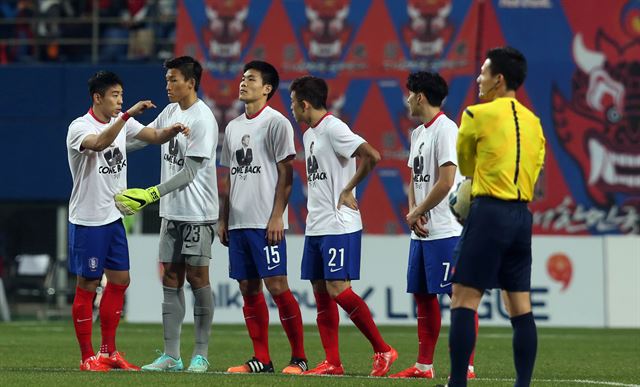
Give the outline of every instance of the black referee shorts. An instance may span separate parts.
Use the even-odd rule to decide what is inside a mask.
[[[531,252],[532,216],[526,202],[506,201],[489,197],[476,197],[472,203],[469,215],[464,226],[460,241],[454,252],[454,267],[453,282],[483,290],[487,289],[498,288],[510,291],[530,291],[531,285],[531,274],[532,256]]]

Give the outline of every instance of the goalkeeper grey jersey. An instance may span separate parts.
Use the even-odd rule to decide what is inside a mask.
[[[216,169],[216,150],[218,139],[218,126],[210,109],[202,100],[199,100],[183,112],[178,103],[169,104],[149,126],[157,129],[170,126],[175,123],[181,123],[190,128],[190,134],[186,136],[176,136],[161,146],[161,181],[166,182],[183,169],[186,156],[203,158],[204,160],[193,181],[186,186],[164,195],[160,200],[160,217],[170,220],[201,222],[212,222],[218,220],[218,193]]]

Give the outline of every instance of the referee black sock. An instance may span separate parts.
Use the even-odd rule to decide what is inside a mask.
[[[528,387],[531,381],[537,350],[537,335],[535,321],[532,313],[530,313],[511,318],[511,324],[513,328],[513,346],[514,360],[516,371],[516,378],[515,387]]]
[[[449,341],[451,365],[451,372],[448,386],[453,387],[467,387],[467,372],[470,356],[474,348],[476,338],[475,323],[475,311],[467,308],[455,308],[451,310],[451,323],[449,335]]]

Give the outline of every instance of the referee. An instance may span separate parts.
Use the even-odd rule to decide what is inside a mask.
[[[516,49],[509,47],[490,49],[478,75],[479,97],[487,103],[470,106],[464,111],[457,141],[458,162],[461,174],[473,178],[472,191],[473,202],[454,256],[455,266],[449,341],[451,362],[451,374],[448,386],[466,386],[468,360],[475,344],[474,316],[485,289],[499,288],[504,290],[504,298],[513,329],[513,349],[516,372],[516,387],[530,386],[537,348],[537,333],[530,300],[532,254],[531,253],[532,217],[527,205],[533,198],[534,186],[544,162],[545,140],[539,118],[515,98],[516,92],[526,78],[527,66],[525,57]]]

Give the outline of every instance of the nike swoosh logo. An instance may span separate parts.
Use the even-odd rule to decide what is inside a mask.
[[[442,288],[446,287],[452,284],[451,283],[451,282],[447,283],[443,283],[445,284],[441,283],[440,286]]]
[[[197,245],[195,244],[187,244],[186,243],[185,248],[191,248]]]
[[[125,194],[123,196],[136,202],[141,205],[141,206],[147,204],[145,203],[147,202],[142,199],[137,198],[129,196]]]
[[[281,265],[279,264],[272,266],[268,266],[268,270],[271,270]]]
[[[341,268],[335,269],[331,268],[330,271],[331,272],[335,272],[339,271],[343,269],[343,267],[339,267]]]
[[[286,318],[281,318],[281,321],[286,321],[294,318],[297,316],[293,315],[295,316],[285,317]]]
[[[86,319],[78,319],[75,321],[79,323],[92,320],[92,318],[88,318]]]

